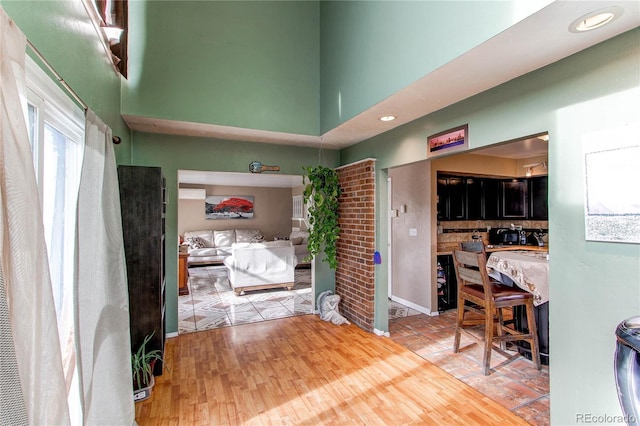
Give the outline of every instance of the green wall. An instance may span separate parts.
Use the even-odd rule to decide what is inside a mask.
[[[123,87],[122,114],[310,135],[319,135],[319,16],[318,3],[314,1],[134,1],[129,3],[129,79]]]
[[[442,38],[442,32],[430,35],[419,24],[438,27],[442,12],[426,13],[432,3],[441,11],[456,7],[456,2],[375,2],[342,4],[338,2],[135,2],[130,2],[132,24],[140,26],[131,34],[130,57],[132,68],[129,81],[123,89],[123,113],[316,135],[350,118],[464,50],[509,25],[506,2],[466,2],[460,16],[470,18],[467,8],[481,18],[483,10],[493,10],[495,27],[480,18],[482,37],[466,34],[457,43],[425,53],[425,44]],[[386,168],[426,159],[426,136],[468,122],[472,149],[545,131],[550,132],[549,173],[551,321],[551,424],[575,424],[577,413],[620,414],[613,374],[614,331],[617,323],[640,312],[640,245],[586,242],[584,238],[584,223],[582,137],[588,133],[636,122],[640,108],[640,29],[636,29],[554,64],[340,152],[325,152],[329,167],[371,157],[377,159],[377,248],[386,260]],[[282,166],[282,173],[299,174],[303,165],[317,164],[317,149],[137,133],[131,135],[120,118],[120,77],[111,68],[79,1],[14,1],[0,0],[2,7],[75,91],[124,141],[116,150],[118,163],[163,166],[169,189],[167,227],[167,271],[168,331],[177,331],[177,169],[245,171],[251,160]],[[376,268],[376,329],[386,330],[386,266]],[[414,19],[409,11],[425,7],[423,19]],[[390,10],[387,3],[398,3],[398,12]],[[322,103],[320,108],[320,73],[322,77]],[[322,64],[320,60],[320,32],[322,36]],[[396,25],[395,31],[387,33],[386,28]],[[189,12],[175,9],[178,3]]]
[[[303,175],[303,166],[318,165],[318,148],[308,148],[201,138],[153,134],[133,132],[132,164],[147,166],[160,166],[166,179],[167,191],[166,233],[166,305],[167,333],[178,332],[177,307],[177,280],[178,240],[177,221],[178,217],[177,178],[178,170],[189,170],[249,173],[249,163],[255,160],[265,164],[281,166],[280,174]],[[333,271],[316,261],[316,292],[334,288]],[[330,150],[324,150],[325,166],[336,167],[339,161],[339,152]]]
[[[640,245],[586,241],[584,230],[584,186],[582,136],[598,131],[639,122],[640,100],[640,29],[635,29],[570,57],[377,137],[341,151],[341,164],[371,157],[377,158],[380,169],[426,159],[426,139],[428,135],[465,123],[469,124],[470,148],[476,148],[545,131],[549,133],[550,340],[551,424],[577,424],[577,414],[621,415],[614,378],[615,329],[618,323],[640,313]],[[381,224],[377,231],[378,246],[386,259],[387,238],[385,225]],[[376,294],[386,295],[386,276],[377,275]],[[386,182],[377,182],[379,199],[386,198]],[[621,182],[621,186],[635,192],[634,182]],[[376,318],[376,328],[386,329],[381,316]],[[386,210],[377,207],[377,217],[384,217]]]
[[[550,1],[448,1],[320,1],[321,43],[321,129],[323,133],[354,117],[462,54],[494,36]]]
[[[112,128],[113,134],[122,137],[122,142],[116,149],[117,161],[129,161],[130,131],[120,116],[120,76],[110,64],[106,53],[98,41],[98,36],[93,27],[81,2],[77,1],[12,1],[0,0],[0,5],[17,24],[22,31],[60,75],[74,90],[80,97],[102,120]]]

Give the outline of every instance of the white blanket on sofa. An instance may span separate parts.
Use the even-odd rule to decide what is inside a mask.
[[[260,243],[236,243],[232,245],[231,256],[225,258],[224,263],[229,271],[229,279],[233,288],[243,287],[242,288],[267,284],[290,283],[294,282],[295,267],[297,263],[297,259],[294,253],[294,249],[290,241],[275,241]]]

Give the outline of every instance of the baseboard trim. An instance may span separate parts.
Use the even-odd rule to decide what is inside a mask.
[[[378,336],[390,337],[390,333],[387,331],[387,332],[374,328],[373,331],[374,334]]]
[[[391,300],[398,303],[399,303],[412,309],[427,315],[431,316],[435,316],[440,315],[438,311],[433,312],[429,309],[398,297],[392,295]]]
[[[165,337],[168,338],[174,338],[179,336],[179,333],[177,332],[174,332],[170,333],[166,333]]]

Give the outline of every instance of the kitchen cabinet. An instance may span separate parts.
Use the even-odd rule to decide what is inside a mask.
[[[529,219],[548,220],[548,176],[540,176],[529,179]]]
[[[526,179],[511,179],[501,181],[502,210],[501,214],[503,218],[520,218],[525,219],[527,216],[527,191],[528,187]]]
[[[484,219],[484,179],[472,177],[468,178],[465,178],[467,214],[466,219],[471,220]]]
[[[465,179],[461,177],[439,177],[437,181],[438,195],[438,220],[464,220],[466,217],[466,192]]]
[[[118,174],[125,257],[126,261],[129,295],[130,329],[131,346],[134,351],[142,344],[147,335],[153,335],[147,346],[147,351],[158,350],[164,354],[165,336],[165,220],[166,195],[165,180],[159,167],[118,166]],[[154,365],[154,375],[162,375],[163,363],[159,360]]]
[[[438,199],[437,208],[438,221],[465,220],[534,219],[539,220],[548,220],[548,205],[547,201],[548,193],[548,176],[541,176],[530,178],[517,178],[511,179],[468,176],[459,176],[439,174],[437,182]]]
[[[497,179],[473,177],[465,178],[467,198],[466,200],[467,210],[467,220],[479,220],[498,219],[500,211],[499,182]]]
[[[483,195],[484,215],[482,219],[491,220],[500,219],[500,181],[496,179],[487,179],[483,179]]]

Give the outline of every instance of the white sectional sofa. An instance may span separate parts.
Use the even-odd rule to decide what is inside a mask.
[[[206,230],[188,231],[184,233],[184,244],[188,245],[188,251],[189,255],[187,262],[188,266],[210,264],[222,264],[225,258],[231,255],[231,248],[234,243],[246,243],[263,241],[263,236],[259,230],[251,229],[232,229],[230,230]]]
[[[231,248],[231,255],[224,259],[224,265],[229,269],[229,280],[232,287],[238,295],[248,290],[253,290],[282,287],[293,289],[295,269],[297,261],[291,241],[282,240],[273,242],[253,243],[234,243]]]
[[[309,255],[308,246],[307,248],[309,232],[305,231],[292,231],[289,236],[289,240],[291,241],[294,248],[294,252],[298,260],[298,265],[310,265],[310,262],[303,260]]]
[[[184,245],[186,245],[189,256],[187,260],[188,266],[215,264],[222,264],[225,258],[231,254],[231,247],[233,243],[254,242],[259,242],[264,240],[262,234],[259,230],[251,229],[232,229],[230,230],[204,230],[188,231],[184,233]],[[310,261],[303,261],[309,254],[307,245],[309,233],[306,231],[292,231],[289,236],[289,240],[292,244],[294,248],[294,253],[298,260],[298,265],[310,265]],[[195,239],[200,239],[202,247],[198,247],[198,244],[191,242]]]

